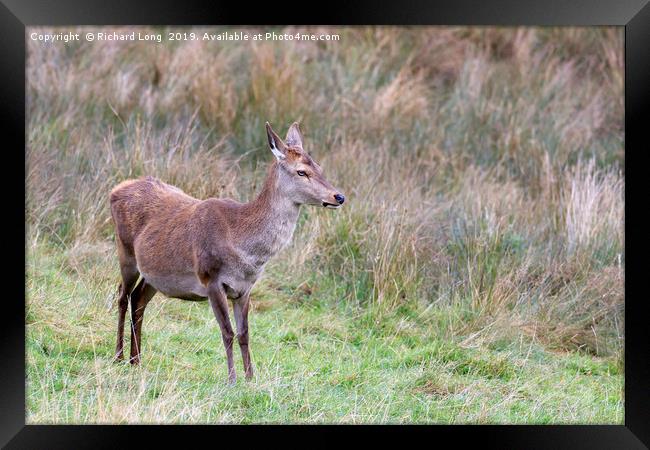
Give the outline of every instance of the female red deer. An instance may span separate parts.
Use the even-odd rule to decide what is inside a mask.
[[[281,140],[267,122],[266,128],[269,145],[276,159],[270,167],[262,190],[253,201],[243,204],[230,199],[211,198],[206,200],[198,200],[171,186],[151,177],[124,181],[113,189],[110,195],[111,214],[116,228],[116,240],[122,280],[120,287],[116,359],[123,359],[124,322],[129,300],[131,305],[131,364],[139,364],[140,358],[142,321],[145,308],[157,290],[169,297],[187,300],[209,300],[221,331],[227,357],[229,383],[234,383],[236,379],[232,352],[233,332],[228,313],[227,297],[232,300],[238,340],[244,364],[246,379],[252,378],[253,372],[248,346],[248,326],[249,294],[270,258],[291,240],[301,204],[338,208],[344,201],[344,196],[326,180],[320,167],[303,149],[303,139],[297,122],[289,128],[285,141]]]

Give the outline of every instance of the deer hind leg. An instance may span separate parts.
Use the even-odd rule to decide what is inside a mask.
[[[139,273],[135,262],[135,258],[131,258],[125,257],[125,250],[118,238],[118,253],[120,261],[120,265],[122,281],[119,286],[118,313],[118,322],[117,339],[115,355],[115,361],[123,360],[123,342],[125,318],[128,306],[129,296],[133,290],[138,279]]]
[[[250,357],[249,348],[248,319],[248,314],[250,303],[249,293],[247,293],[233,302],[233,308],[237,331],[237,336],[242,356],[246,379],[249,380],[253,378],[253,369]]]
[[[131,350],[130,363],[136,365],[140,363],[141,343],[141,331],[144,312],[147,305],[157,291],[154,287],[149,284],[142,278],[131,295]]]

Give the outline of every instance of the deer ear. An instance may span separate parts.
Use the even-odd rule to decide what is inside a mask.
[[[267,136],[270,148],[272,152],[278,160],[282,160],[286,158],[286,147],[284,143],[279,137],[273,130],[268,122],[266,122],[266,126]]]
[[[300,130],[298,122],[294,122],[289,129],[286,137],[285,141],[288,145],[303,148],[303,141],[302,134]]]

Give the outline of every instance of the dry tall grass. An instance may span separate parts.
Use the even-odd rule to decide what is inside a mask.
[[[420,28],[327,28],[342,35],[339,42],[223,43],[192,42],[182,43],[106,42],[48,46],[28,40],[28,87],[27,220],[30,241],[79,248],[113,239],[106,196],[112,186],[125,179],[150,173],[198,197],[225,196],[249,200],[260,184],[271,156],[265,145],[263,123],[267,120],[280,130],[294,120],[302,121],[307,148],[349,199],[344,208],[333,214],[306,208],[292,245],[276,263],[288,279],[336,283],[338,300],[383,312],[411,303],[449,312],[449,319],[441,324],[452,334],[523,332],[553,347],[620,354],[622,345],[624,247],[623,242],[623,29],[570,29]]]

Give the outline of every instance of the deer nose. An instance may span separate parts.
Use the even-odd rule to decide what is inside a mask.
[[[340,194],[335,194],[337,195],[334,195],[335,200],[340,204],[343,204],[345,200],[345,198],[344,196]]]

